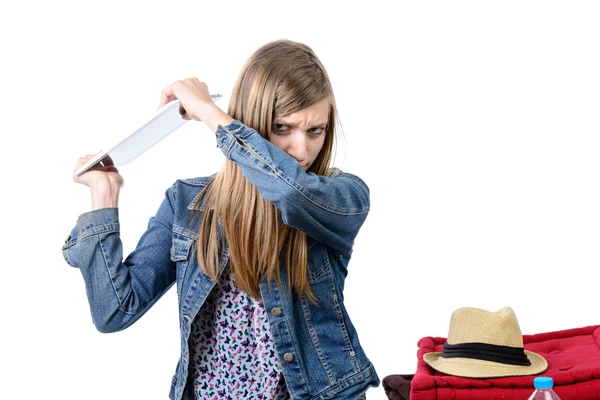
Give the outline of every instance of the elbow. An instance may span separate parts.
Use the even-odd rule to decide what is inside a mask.
[[[99,332],[104,333],[112,333],[116,332],[120,330],[113,324],[108,323],[105,319],[93,318],[93,321],[94,325]]]
[[[116,310],[114,314],[92,314],[92,318],[94,325],[99,332],[104,333],[114,333],[123,330],[131,324],[123,318],[118,318],[120,311]]]
[[[101,333],[106,333],[104,334],[117,332],[117,330],[111,329],[109,326],[100,324],[95,324],[96,329]]]

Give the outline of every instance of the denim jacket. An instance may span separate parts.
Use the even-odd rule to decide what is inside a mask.
[[[288,389],[294,399],[357,399],[371,386],[378,386],[380,381],[373,366],[362,349],[355,329],[344,306],[343,290],[354,240],[369,211],[369,189],[363,181],[354,175],[334,170],[327,177],[306,172],[295,159],[240,122],[234,121],[226,127],[220,126],[216,133],[218,146],[228,158],[240,166],[245,177],[258,188],[263,198],[271,202],[280,210],[284,223],[308,234],[308,281],[319,305],[288,290],[288,281],[282,278],[284,290],[276,284],[267,285],[266,278],[259,286]],[[133,324],[175,283],[178,295],[181,339],[181,353],[171,385],[169,398],[180,400],[187,380],[189,359],[188,341],[192,322],[216,282],[201,272],[196,255],[199,227],[205,205],[194,206],[198,197],[209,181],[209,177],[178,180],[166,190],[165,198],[136,247],[124,260],[117,208],[104,208],[81,214],[63,248],[63,256],[69,265],[80,269],[84,279],[93,321],[99,332],[117,332]],[[223,271],[229,259],[228,243],[222,240],[220,248],[219,273]],[[288,276],[283,263],[281,277]],[[190,213],[198,218],[189,218]]]

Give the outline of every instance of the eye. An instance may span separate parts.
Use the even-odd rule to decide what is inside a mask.
[[[317,128],[312,128],[308,131],[312,134],[316,136],[317,136],[323,133],[324,132],[324,128],[322,127],[315,127]]]
[[[281,134],[285,134],[288,130],[289,132],[289,126],[285,124],[282,124],[276,123],[275,126],[273,133],[276,134],[280,135]]]

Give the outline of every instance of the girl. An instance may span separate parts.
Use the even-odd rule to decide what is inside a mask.
[[[175,282],[180,306],[181,355],[171,384],[170,399],[364,399],[368,387],[380,385],[376,371],[364,352],[343,303],[343,289],[354,240],[369,211],[369,188],[359,177],[329,168],[334,140],[336,109],[332,87],[323,65],[308,46],[283,39],[262,46],[246,62],[235,85],[227,113],[215,106],[205,84],[194,78],[177,81],[163,91],[160,106],[178,98],[188,117],[203,121],[215,133],[217,145],[226,157],[225,166],[213,176],[178,180],[166,191],[164,200],[132,253],[123,260],[119,233],[118,196],[124,180],[114,166],[86,172],[73,180],[91,188],[92,211],[80,215],[62,251],[67,263],[82,270],[94,324],[100,332],[117,332],[135,323]],[[92,155],[79,159],[75,169],[87,161]]]

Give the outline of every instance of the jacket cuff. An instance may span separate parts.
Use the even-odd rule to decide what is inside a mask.
[[[255,130],[248,127],[238,120],[233,120],[229,125],[225,126],[219,125],[216,132],[217,142],[217,146],[221,149],[225,156],[229,158],[229,155],[235,143],[237,138],[241,139],[245,139],[252,134],[257,133]]]
[[[91,235],[103,233],[118,232],[120,228],[119,225],[118,208],[104,208],[83,213],[79,216],[75,225],[70,234],[66,239],[63,248],[69,247],[84,238]]]

